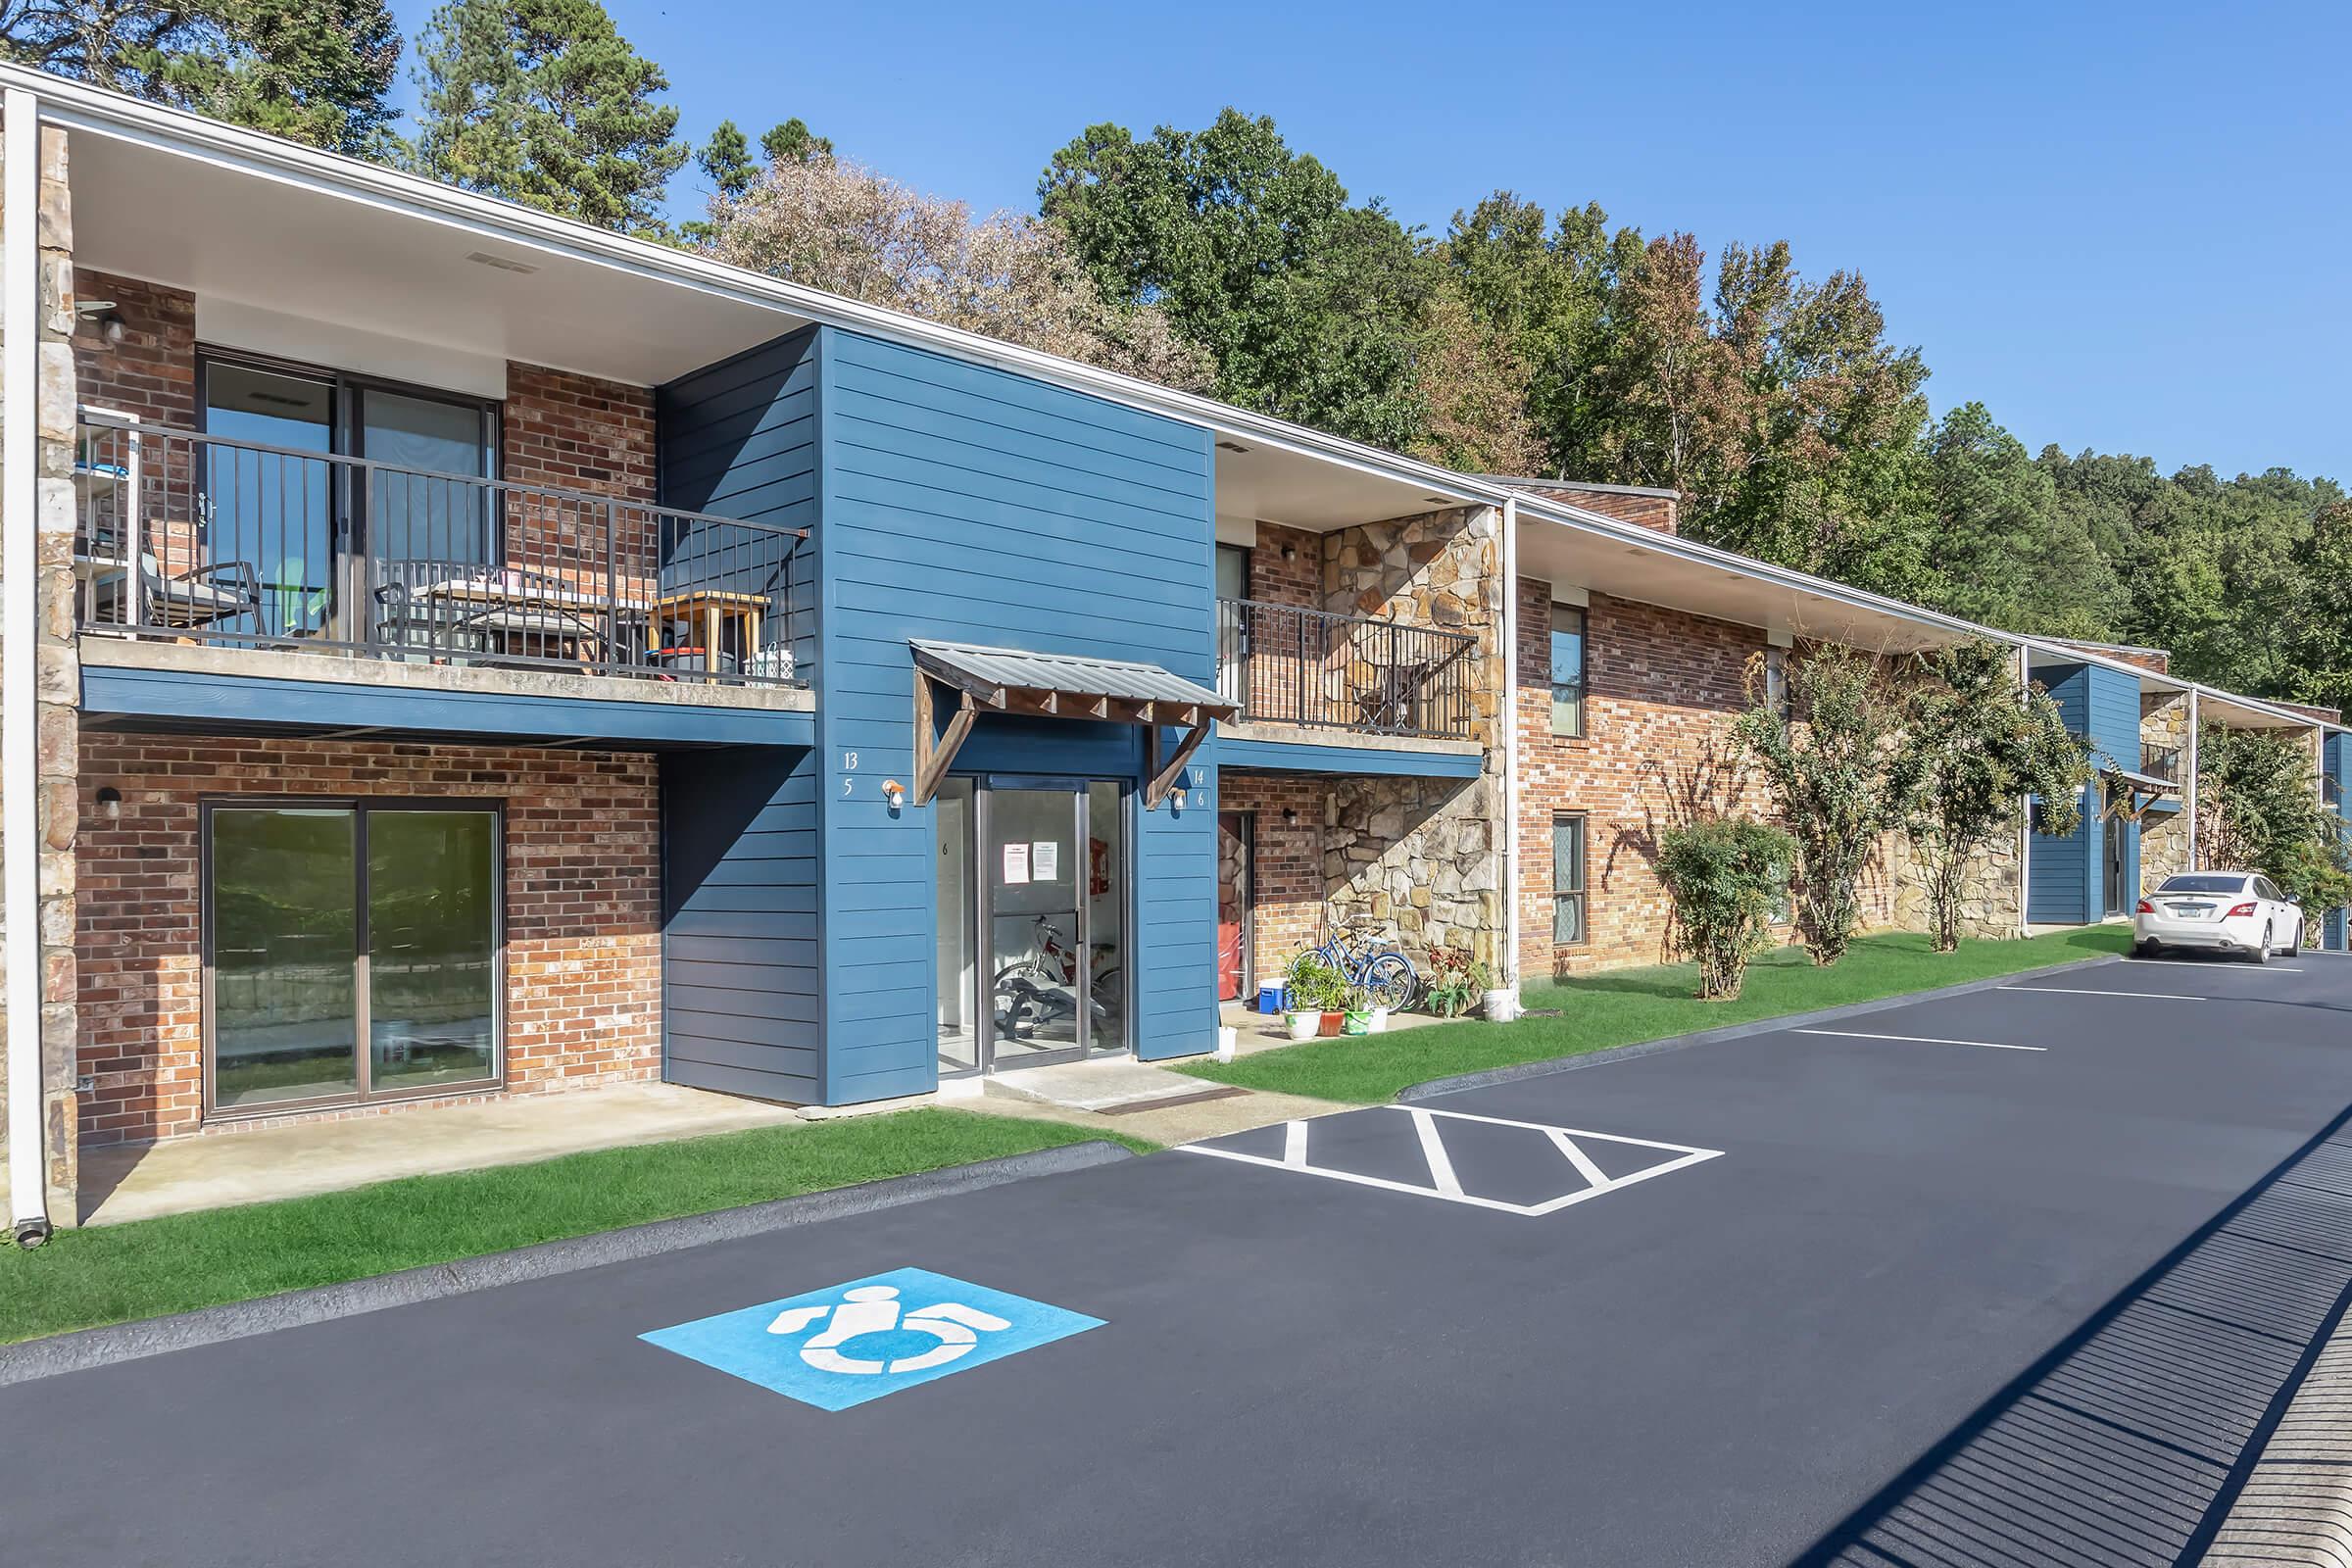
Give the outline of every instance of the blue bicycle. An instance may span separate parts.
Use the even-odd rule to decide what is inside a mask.
[[[1409,1005],[1420,991],[1418,972],[1404,954],[1366,928],[1377,923],[1376,917],[1356,916],[1347,923],[1356,928],[1348,934],[1336,930],[1327,919],[1323,942],[1313,952],[1352,985],[1361,988],[1373,1005],[1397,1011]]]

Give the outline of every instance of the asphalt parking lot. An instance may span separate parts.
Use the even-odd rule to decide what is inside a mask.
[[[1218,1140],[1211,1146],[0,1389],[13,1481],[5,1556],[25,1563],[1544,1563],[1615,1565],[1949,1562],[2172,1563],[2192,1544],[2352,1276],[2352,960],[2311,955],[2272,964],[2106,962],[1996,989]]]

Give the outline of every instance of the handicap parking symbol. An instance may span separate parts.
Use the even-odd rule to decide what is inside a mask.
[[[1102,1320],[916,1268],[902,1269],[642,1334],[639,1339],[782,1395],[829,1411],[838,1411],[1102,1326]]]

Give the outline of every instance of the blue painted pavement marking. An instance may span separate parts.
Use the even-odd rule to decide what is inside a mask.
[[[1103,1325],[1102,1320],[917,1268],[902,1269],[646,1333],[640,1339],[781,1395],[829,1411],[838,1411]]]

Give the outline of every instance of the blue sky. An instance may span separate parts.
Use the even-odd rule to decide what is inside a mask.
[[[1403,220],[1436,228],[1490,188],[1507,186],[1551,208],[1592,201],[1650,234],[1687,227],[1708,246],[1787,237],[1806,273],[1858,269],[1886,312],[1893,338],[1923,348],[1937,411],[1976,398],[2028,444],[2149,454],[2164,467],[2204,461],[2227,474],[2278,466],[2352,480],[2352,434],[2343,388],[2352,360],[2352,96],[2340,88],[2352,9],[2333,4],[2063,5],[1387,4],[1014,5],[608,4],[627,37],[667,71],[692,138],[731,116],[751,133],[797,113],[850,155],[920,187],[988,206],[1033,207],[1035,178],[1053,151],[1092,122],[1204,124],[1225,104],[1273,116],[1292,145],[1324,159],[1359,197],[1384,196]],[[398,0],[412,37],[430,7]]]

